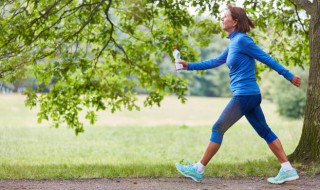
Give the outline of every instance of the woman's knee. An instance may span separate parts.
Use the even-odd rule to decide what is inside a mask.
[[[218,144],[221,144],[223,139],[223,134],[219,133],[221,132],[216,131],[212,131],[212,133],[210,139],[211,142],[214,142]]]
[[[212,130],[213,131],[217,132],[223,135],[230,127],[231,125],[227,122],[229,121],[224,120],[220,120],[220,117],[217,122],[216,120],[216,123],[213,125]]]
[[[275,140],[276,138],[277,140],[277,137],[272,130],[268,127],[267,128],[263,128],[259,130],[256,130],[259,136],[265,140],[267,144],[269,144]]]

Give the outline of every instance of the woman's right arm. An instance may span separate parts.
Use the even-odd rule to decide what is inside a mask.
[[[189,63],[182,60],[178,62],[183,65],[185,71],[186,70],[204,70],[214,68],[219,66],[225,63],[227,58],[228,52],[228,48],[222,52],[218,57],[209,60],[198,62],[189,62]]]

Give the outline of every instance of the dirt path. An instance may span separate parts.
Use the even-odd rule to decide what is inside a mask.
[[[266,183],[266,178],[259,177],[243,178],[205,178],[200,184],[186,178],[115,178],[111,179],[107,178],[101,179],[85,179],[63,180],[0,180],[0,190],[25,190],[23,189],[31,190],[190,190],[256,190],[320,190],[320,175],[314,176],[303,176],[298,180],[280,185],[274,185]]]

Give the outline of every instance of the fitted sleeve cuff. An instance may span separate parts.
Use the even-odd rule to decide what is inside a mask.
[[[293,78],[294,76],[295,75],[290,72],[289,72],[284,76],[287,80],[291,81]]]
[[[194,64],[196,63],[190,62],[188,64],[188,69],[186,70],[194,70]]]

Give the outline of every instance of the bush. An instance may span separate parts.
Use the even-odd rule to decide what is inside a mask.
[[[276,85],[274,86],[276,87],[275,92],[275,98],[274,98],[277,105],[277,110],[281,116],[283,116],[291,118],[298,118],[303,117],[306,104],[306,94],[307,86],[308,70],[303,71],[299,71],[295,70],[296,71],[292,71],[302,78],[302,86],[299,88],[294,87],[289,81],[289,83],[281,80],[282,81],[277,81]]]
[[[306,97],[305,93],[300,90],[292,90],[292,87],[291,89],[287,89],[278,94],[277,99],[276,97],[277,110],[281,116],[283,116],[291,118],[298,118],[303,117],[306,103]]]

